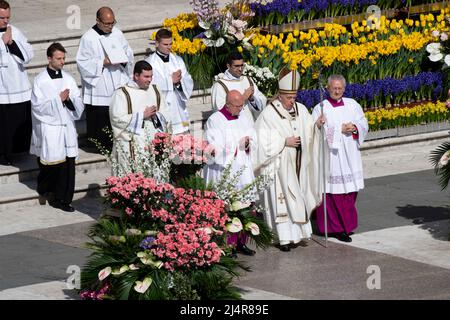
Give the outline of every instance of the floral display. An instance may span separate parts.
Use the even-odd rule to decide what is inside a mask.
[[[256,0],[251,5],[252,10],[256,13],[255,23],[264,26],[275,24],[289,23],[321,18],[325,18],[364,13],[370,5],[377,5],[380,10],[395,8],[400,8],[423,4],[432,3],[437,2],[432,0],[415,1],[409,0],[400,0],[396,1],[382,0],[304,0],[300,1],[296,0]]]
[[[443,90],[443,75],[439,72],[421,72],[414,76],[407,76],[401,79],[396,79],[388,77],[380,80],[370,80],[363,84],[355,83],[347,84],[344,96],[350,98],[356,99],[365,110],[370,107],[374,108],[398,106],[402,104],[425,101],[439,98]],[[297,100],[309,108],[312,108],[320,102],[320,94],[319,89],[311,89],[309,90],[299,90],[297,94]]]
[[[369,130],[373,131],[378,130],[409,126],[413,125],[436,122],[443,121],[448,121],[450,118],[450,109],[442,102],[434,103],[431,102],[408,107],[398,107],[364,112],[369,124]]]
[[[277,78],[267,67],[261,68],[257,66],[252,66],[245,63],[243,74],[249,76],[254,82],[257,86],[260,91],[267,97],[273,96],[277,90],[278,82]]]
[[[443,62],[443,67],[450,67],[450,42],[448,33],[444,32],[439,32],[438,30],[434,30],[432,33],[434,40],[438,40],[440,42],[434,42],[427,45],[426,49],[429,54],[429,59],[434,62]]]
[[[203,168],[204,165],[214,162],[214,148],[205,140],[196,138],[189,134],[171,136],[171,135],[164,133],[157,133],[153,139],[151,149],[158,165],[162,164],[166,161],[170,161],[172,164],[169,175],[170,175],[170,181],[175,181],[181,176],[188,177],[196,173]]]

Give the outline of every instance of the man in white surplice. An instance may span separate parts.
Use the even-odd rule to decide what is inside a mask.
[[[194,83],[192,78],[188,71],[182,58],[172,53],[172,32],[166,29],[160,29],[156,34],[155,42],[156,52],[150,55],[146,60],[152,65],[153,71],[153,82],[160,90],[170,110],[170,120],[173,134],[182,134],[189,131],[190,121],[186,103],[192,95]]]
[[[328,87],[329,97],[324,102],[323,111],[327,120],[325,127],[327,153],[330,159],[329,166],[329,173],[326,186],[327,224],[327,231],[338,239],[345,242],[351,242],[350,233],[357,228],[357,212],[355,204],[358,191],[364,188],[362,160],[359,149],[368,131],[368,122],[361,107],[355,100],[343,97],[346,83],[345,78],[341,75],[331,75],[328,80]],[[317,224],[320,232],[324,233],[324,209],[322,204],[317,210]],[[313,118],[318,118],[321,112],[319,104],[313,110]]]
[[[150,85],[153,75],[152,66],[147,62],[143,60],[136,62],[133,73],[133,81],[131,81],[125,86],[117,90],[114,94],[110,109],[110,116],[114,137],[113,156],[116,160],[119,167],[113,168],[113,175],[125,174],[130,171],[130,159],[135,159],[136,152],[142,152],[143,148],[149,145],[157,132],[167,132],[170,126],[166,121],[169,111],[165,102],[164,98],[160,93],[156,85]]]
[[[16,27],[9,24],[10,20],[11,12],[10,6],[8,2],[0,0],[0,165],[12,165],[11,160],[9,156],[14,153],[19,153],[28,151],[30,146],[31,126],[31,105],[30,101],[31,93],[31,86],[24,66],[29,63],[33,57],[33,49],[22,32]]]
[[[227,63],[227,70],[222,74],[216,75],[216,80],[211,89],[211,99],[213,112],[222,108],[225,104],[226,93],[232,90],[237,90],[243,95],[245,102],[243,112],[241,113],[250,118],[253,122],[266,105],[267,101],[266,97],[261,93],[256,85],[251,78],[247,76],[243,76],[244,64],[243,56],[239,53],[232,53],[229,57]]]
[[[241,93],[235,90],[232,90],[227,93],[225,105],[219,110],[209,117],[206,124],[205,137],[208,142],[214,147],[215,153],[215,163],[205,166],[204,176],[207,182],[217,183],[220,180],[224,170],[229,165],[231,165],[231,175],[244,168],[235,187],[237,189],[242,189],[248,184],[253,183],[254,177],[252,159],[253,154],[257,149],[257,140],[253,122],[241,113],[244,103],[244,98]],[[235,236],[228,239],[228,244],[234,246],[238,252],[248,255],[252,255],[256,252],[246,246],[246,238],[245,234],[236,234]]]
[[[114,91],[127,84],[130,79],[134,57],[133,52],[123,34],[118,28],[114,26],[116,23],[115,16],[111,8],[107,7],[102,7],[97,12],[97,23],[88,31],[82,36],[76,58],[77,66],[81,76],[83,91],[83,101],[86,107],[87,138],[94,139],[110,150],[112,146],[112,142],[108,134],[103,131],[105,127],[111,130],[109,115],[109,106],[111,102]],[[115,46],[116,50],[122,49],[129,61],[118,63],[107,55],[101,41],[111,43]],[[88,145],[95,146],[88,140]]]
[[[258,137],[258,154],[256,171],[269,175],[275,176],[274,183],[264,194],[264,204],[267,210],[266,223],[278,236],[281,251],[289,251],[303,240],[311,238],[312,230],[310,220],[310,214],[319,204],[321,200],[321,189],[319,185],[319,160],[320,128],[326,119],[320,118],[315,123],[305,106],[295,101],[300,79],[300,73],[283,68],[279,75],[279,90],[278,97],[263,110],[256,122],[255,127]]]
[[[41,204],[45,204],[45,198],[49,199],[51,206],[73,213],[74,209],[71,205],[75,186],[75,161],[78,156],[78,144],[75,123],[81,116],[84,109],[79,89],[76,82],[72,76],[62,70],[65,60],[65,48],[59,43],[54,43],[46,50],[49,63],[48,67],[35,77],[32,94],[32,117],[33,127],[30,153],[36,155],[40,171],[38,177],[38,185],[37,190],[40,196]],[[55,198],[50,200],[50,196]]]

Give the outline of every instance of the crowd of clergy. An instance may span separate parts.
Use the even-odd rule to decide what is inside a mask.
[[[145,146],[158,131],[176,135],[189,133],[191,124],[187,104],[193,92],[194,82],[182,58],[172,52],[172,32],[163,28],[156,33],[155,44],[156,50],[145,59],[134,63],[133,52],[122,32],[117,28],[114,12],[108,6],[97,10],[96,24],[81,37],[76,59],[77,67],[81,77],[81,91],[72,75],[63,70],[67,50],[59,43],[50,44],[47,51],[48,66],[38,74],[30,85],[25,67],[33,58],[33,49],[22,32],[9,23],[11,8],[5,0],[0,1],[0,159],[2,165],[11,165],[11,154],[28,151],[36,157],[39,169],[37,190],[41,204],[48,202],[52,206],[68,212],[76,211],[71,205],[75,187],[75,162],[78,156],[78,138],[75,123],[85,111],[88,142],[97,141],[91,147],[102,145],[105,150],[111,151],[118,163],[126,164],[135,157],[136,149]],[[284,253],[307,243],[313,232],[311,217],[316,215],[318,234],[327,232],[342,241],[352,241],[350,236],[357,226],[356,196],[364,186],[361,157],[359,149],[368,131],[368,125],[361,107],[355,100],[343,97],[346,81],[341,75],[331,75],[327,82],[328,96],[310,113],[304,105],[296,101],[301,74],[284,67],[278,75],[278,94],[268,100],[251,78],[243,74],[244,58],[239,52],[230,52],[225,72],[216,76],[211,91],[211,106],[213,112],[204,125],[204,138],[215,147],[215,162],[204,167],[203,176],[209,183],[219,181],[226,167],[231,166],[231,173],[241,172],[235,188],[242,189],[261,174],[272,177],[273,182],[259,200],[265,208],[265,221],[277,237],[277,247]],[[228,240],[240,254],[253,255],[255,251],[247,247],[245,234],[236,234]]]

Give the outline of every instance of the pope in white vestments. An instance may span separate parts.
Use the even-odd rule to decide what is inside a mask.
[[[30,146],[31,126],[31,106],[30,102],[31,92],[31,88],[27,73],[24,66],[29,63],[33,57],[33,49],[22,32],[14,26],[9,24],[10,10],[9,4],[4,0],[0,12],[0,117],[0,164],[11,165],[10,154],[28,151]]]
[[[254,129],[253,121],[242,115],[242,111],[244,103],[244,98],[238,91],[233,90],[228,92],[225,106],[218,111],[212,114],[207,120],[205,134],[205,139],[214,147],[215,153],[214,163],[206,165],[204,172],[204,177],[207,183],[215,183],[219,182],[226,167],[231,166],[230,174],[234,175],[241,169],[242,173],[239,177],[235,188],[241,190],[247,185],[253,182],[254,176],[252,159],[257,149],[257,140],[256,133]],[[228,238],[228,244],[234,246],[238,252],[248,255],[254,255],[255,251],[246,246],[247,236],[243,233],[234,234]]]
[[[170,120],[173,134],[182,134],[189,131],[190,123],[189,114],[187,108],[187,103],[192,94],[194,85],[193,80],[186,67],[184,62],[181,57],[171,53],[172,41],[172,35],[171,31],[165,29],[161,29],[157,32],[155,42],[156,48],[156,52],[150,55],[146,60],[152,65],[153,71],[153,83],[160,89],[170,111]]]
[[[152,78],[152,66],[145,61],[139,61],[135,64],[133,79],[125,86],[117,90],[114,94],[110,109],[110,116],[114,137],[113,156],[119,167],[113,168],[113,175],[119,175],[131,172],[130,159],[136,159],[136,152],[142,153],[145,147],[149,146],[154,136],[158,132],[168,132],[170,129],[170,124],[166,120],[169,115],[169,110],[165,102],[163,95],[161,95],[156,85],[150,85]]]
[[[314,122],[305,105],[295,102],[300,76],[299,72],[283,69],[279,76],[279,91],[278,98],[268,104],[257,120],[255,126],[258,137],[259,146],[256,171],[274,176],[274,183],[264,194],[264,204],[267,210],[266,223],[278,236],[281,251],[289,251],[304,239],[310,239],[312,232],[310,218],[311,212],[321,203],[321,188],[319,184],[319,166],[321,162],[319,158],[320,132],[319,128],[323,123],[323,117]]]
[[[86,116],[87,134],[88,138],[96,140],[108,149],[113,145],[108,134],[103,131],[106,126],[110,131],[109,106],[115,91],[129,82],[134,60],[134,54],[122,32],[115,25],[115,17],[113,11],[107,7],[102,7],[97,12],[97,24],[84,34],[81,39],[76,59],[78,69],[81,76],[83,91],[83,101],[86,106]],[[114,59],[120,49],[127,60],[117,63]],[[108,48],[115,48],[116,51],[112,50],[108,54],[104,48],[108,43],[112,44]],[[90,140],[87,144],[91,145]]]
[[[222,74],[217,75],[214,83],[211,89],[211,102],[213,111],[216,111],[220,109],[225,105],[226,95],[230,90],[238,90],[244,97],[245,103],[241,114],[247,116],[253,123],[266,105],[267,101],[266,97],[261,93],[256,85],[250,77],[243,75],[244,65],[244,61],[242,55],[239,53],[234,53],[230,55],[227,64],[227,70]]]
[[[78,136],[76,130],[75,123],[81,116],[84,110],[80,92],[74,78],[63,70],[66,49],[57,43],[51,45],[48,50],[49,66],[35,77],[32,94],[32,119],[33,127],[30,153],[37,156],[40,169],[38,180],[38,193],[44,198],[49,192],[54,194],[55,201],[52,205],[70,213],[74,211],[70,204],[73,197],[75,182],[75,160],[78,156]]]
[[[355,100],[342,97],[345,90],[345,78],[340,75],[332,75],[328,80],[328,89],[330,97],[324,101],[323,111],[327,121],[325,125],[326,145],[326,152],[329,156],[328,176],[326,185],[327,225],[327,231],[341,241],[351,242],[350,233],[357,228],[357,212],[355,204],[358,191],[364,188],[362,159],[359,150],[368,131],[368,122],[361,107]],[[317,224],[320,232],[324,233],[324,209],[322,204],[317,211]],[[322,112],[319,104],[313,110],[313,118],[317,119]]]

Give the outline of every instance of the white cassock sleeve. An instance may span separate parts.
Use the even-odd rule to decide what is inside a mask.
[[[124,52],[125,52],[128,58],[128,62],[125,67],[126,73],[131,77],[132,75],[134,58],[134,54],[133,51],[129,45],[129,44],[122,32],[120,32],[120,38],[123,48]]]
[[[343,138],[342,129],[341,125],[337,125],[333,123],[333,119],[327,119],[324,125],[325,136],[329,149],[338,149],[342,146],[342,142]],[[314,123],[320,117],[321,113],[321,109],[320,104],[315,106],[312,114]],[[326,117],[325,110],[323,111]],[[327,107],[324,105],[324,109]]]
[[[182,77],[181,79],[182,91],[178,90],[176,90],[177,94],[179,94],[181,100],[185,102],[188,101],[192,94],[193,90],[194,84],[193,80],[186,67],[184,62],[181,57],[177,56],[176,57],[178,61],[178,65],[180,66]]]
[[[213,111],[217,111],[221,109],[221,108],[225,106],[226,98],[226,93],[222,85],[217,82],[214,82],[213,86],[211,88],[211,99],[212,109]]]
[[[279,116],[274,113],[270,112],[265,112],[258,118],[255,124],[255,128],[257,133],[258,146],[257,165],[258,167],[267,165],[274,160],[277,156],[281,154],[285,147],[285,139],[277,129],[277,123]],[[280,122],[278,125],[281,126],[284,124]]]
[[[130,114],[128,112],[127,105],[127,101],[122,91],[120,90],[116,90],[113,96],[111,105],[110,106],[110,113],[111,123],[114,128],[122,130],[126,130],[133,134],[140,135],[143,129],[144,113],[143,111]]]
[[[32,108],[32,112],[34,116],[39,122],[44,123],[50,125],[61,126],[66,124],[67,120],[66,111],[64,106],[59,95],[54,92],[45,92],[41,89],[39,81],[34,80],[34,83],[31,98]]]
[[[95,87],[98,81],[102,75],[103,69],[103,58],[99,58],[95,51],[96,43],[94,45],[93,41],[99,41],[96,39],[89,39],[89,37],[82,37],[80,43],[76,59],[78,69],[83,80],[90,85]]]
[[[215,163],[223,167],[232,162],[234,158],[235,153],[237,150],[237,146],[227,134],[227,130],[223,127],[217,119],[210,117],[206,124],[205,139],[214,147],[215,151]]]
[[[262,111],[264,107],[265,107],[267,103],[267,99],[264,95],[258,88],[254,83],[254,88],[253,101],[249,100],[249,104],[256,110],[254,111]]]
[[[368,122],[366,118],[363,110],[361,106],[356,102],[354,102],[354,106],[355,106],[354,110],[355,114],[355,124],[358,130],[358,144],[361,146],[364,141],[369,129],[368,126]]]
[[[21,52],[24,58],[24,60],[23,60],[18,57],[14,55],[13,56],[16,61],[20,64],[24,65],[30,62],[34,55],[32,46],[29,44],[26,38],[20,30],[14,27],[12,30],[12,35],[13,39],[17,45]]]
[[[72,103],[75,108],[74,112],[68,109],[66,110],[69,111],[70,116],[74,121],[80,119],[84,110],[84,105],[82,101],[81,93],[74,79],[72,77],[70,80],[70,92],[69,96]]]

